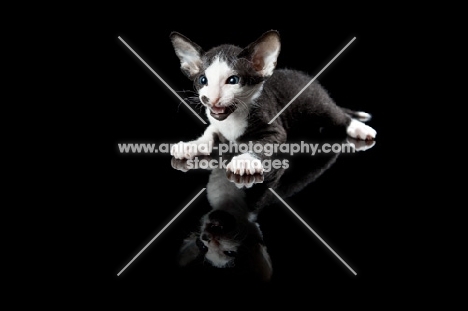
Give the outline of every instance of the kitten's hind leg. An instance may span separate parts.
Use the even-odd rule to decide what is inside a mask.
[[[376,132],[374,129],[367,125],[362,122],[355,119],[351,119],[351,121],[346,130],[348,135],[353,138],[363,140],[374,140],[376,136]]]
[[[347,115],[351,117],[351,121],[347,128],[347,134],[351,137],[360,140],[374,140],[376,135],[376,131],[369,126],[363,123],[368,121],[371,119],[371,115],[365,112],[360,111],[356,111],[349,109],[341,107],[342,111],[346,113]]]

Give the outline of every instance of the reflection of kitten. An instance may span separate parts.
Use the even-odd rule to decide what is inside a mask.
[[[246,175],[228,174],[222,169],[212,169],[207,186],[207,196],[212,210],[200,219],[200,227],[185,239],[180,250],[178,262],[182,266],[198,267],[201,262],[219,268],[239,268],[254,279],[269,280],[272,275],[272,262],[263,240],[262,232],[256,220],[258,214],[267,206],[278,203],[278,199],[267,188],[272,188],[283,198],[287,198],[302,190],[308,185],[313,182],[335,163],[339,153],[332,153],[314,157],[296,157],[295,162],[300,170],[288,169],[271,170],[263,175]],[[175,169],[187,171],[186,160],[172,159],[172,165]],[[370,145],[374,142],[366,142]]]
[[[182,70],[188,78],[194,81],[194,87],[198,93],[200,102],[206,107],[206,115],[211,123],[201,137],[188,143],[180,142],[172,147],[171,154],[177,159],[190,159],[198,155],[209,155],[211,150],[205,151],[186,148],[190,144],[207,144],[218,138],[239,143],[252,141],[261,144],[280,144],[285,142],[290,132],[297,124],[307,124],[307,133],[322,127],[362,140],[373,140],[377,134],[375,130],[361,122],[369,119],[370,115],[363,112],[356,112],[338,107],[316,80],[296,97],[313,78],[294,70],[275,70],[280,48],[279,34],[275,31],[268,31],[244,49],[233,45],[222,45],[205,52],[196,44],[184,36],[175,32],[171,34],[171,40],[181,65]],[[226,169],[240,175],[262,173],[263,169],[259,161],[265,158],[263,154],[250,151],[234,157]],[[282,109],[294,99],[294,102],[281,113]],[[270,124],[268,123],[279,114],[279,117]]]
[[[215,267],[222,268],[233,268],[242,269],[250,273],[256,274],[256,277],[262,280],[269,280],[272,273],[271,260],[263,241],[262,233],[256,220],[256,212],[250,210],[245,200],[245,193],[238,188],[226,178],[226,172],[222,169],[216,169],[211,173],[207,189],[207,197],[213,210],[202,217],[200,231],[192,234],[184,240],[179,256],[179,262],[183,267],[191,264],[194,260],[202,258]]]

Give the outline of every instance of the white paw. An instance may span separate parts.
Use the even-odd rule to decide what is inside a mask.
[[[350,137],[362,140],[371,140],[375,139],[376,135],[376,131],[374,129],[367,125],[357,120],[353,119],[352,119],[347,129],[347,133]]]
[[[264,177],[264,175],[254,174],[256,175],[246,175],[242,176],[233,173],[229,171],[227,173],[227,177],[236,187],[240,189],[245,188],[250,188],[255,184],[259,183],[263,183]]]
[[[198,155],[209,155],[211,152],[209,143],[197,143],[196,141],[186,142],[181,141],[171,147],[171,154],[174,158],[179,159],[191,159]]]
[[[180,159],[191,159],[197,155],[197,146],[196,144],[192,142],[188,142],[186,143],[181,141],[171,147],[171,155],[175,157],[173,158]]]
[[[245,175],[263,174],[264,170],[260,160],[247,153],[237,156],[233,157],[229,164],[227,165],[226,169],[234,174]]]
[[[189,169],[187,166],[187,162],[186,160],[182,160],[174,158],[172,158],[171,161],[171,165],[174,169],[179,170],[183,172],[187,172]]]

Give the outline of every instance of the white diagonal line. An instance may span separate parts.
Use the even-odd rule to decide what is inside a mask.
[[[323,243],[340,261],[355,275],[357,275],[357,273],[339,256],[322,238],[304,221],[287,203],[271,188],[268,189],[288,208],[305,226]]]
[[[139,253],[116,275],[119,276],[137,257],[162,233],[176,218],[180,216],[189,205],[207,188],[203,188],[184,208],[182,208],[180,212],[169,221],[165,227],[161,230],[158,233]]]
[[[187,106],[187,108],[205,124],[207,124],[181,97],[158,75],[139,55],[119,36],[118,38],[122,41],[127,48],[150,70],[156,77],[160,79],[161,82]]]
[[[329,65],[346,49],[356,38],[355,36],[354,38],[334,57],[313,79],[294,97],[293,97],[287,105],[281,109],[281,110],[275,117],[271,119],[268,124],[270,124],[287,108],[306,88],[310,86],[313,82]]]

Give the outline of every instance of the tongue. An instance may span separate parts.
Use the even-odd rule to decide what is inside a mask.
[[[212,108],[211,106],[211,111],[216,114],[224,113],[225,111],[225,107],[217,107],[213,106]]]

